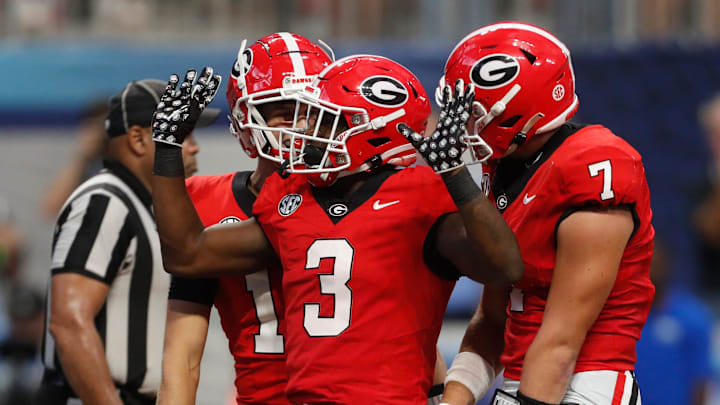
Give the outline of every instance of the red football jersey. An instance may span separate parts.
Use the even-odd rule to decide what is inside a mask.
[[[268,269],[244,276],[222,278],[214,280],[189,280],[174,278],[170,298],[216,305],[222,326],[228,338],[230,351],[235,359],[237,405],[289,404],[285,394],[286,379],[284,344],[284,308],[281,295],[281,271],[277,269]],[[246,220],[251,214],[255,197],[246,187],[250,171],[213,176],[195,176],[185,181],[188,191],[199,215],[205,226]]]
[[[505,335],[505,348],[501,358],[507,378],[520,379],[524,356],[539,330],[554,269],[556,254],[556,230],[560,222],[575,211],[590,207],[626,206],[632,209],[636,226],[624,252],[615,284],[597,320],[589,330],[577,360],[575,372],[595,370],[633,371],[636,358],[635,346],[648,315],[655,289],[649,278],[649,267],[653,249],[654,230],[651,223],[650,195],[640,154],[625,141],[600,125],[584,127],[567,124],[556,133],[532,160],[524,162],[501,162],[493,182],[493,190],[498,208],[516,235],[525,265],[525,273],[511,293]]]
[[[416,167],[400,170],[386,168],[357,176],[367,176],[367,181],[343,200],[338,185],[327,188],[312,188],[303,176],[293,175],[284,180],[275,174],[267,180],[254,206],[254,215],[262,226],[282,263],[287,325],[287,342],[288,398],[294,403],[321,404],[426,404],[431,384],[436,354],[435,347],[447,303],[454,284],[453,277],[442,277],[444,264],[434,249],[433,226],[441,216],[457,210],[440,178],[427,167]]]

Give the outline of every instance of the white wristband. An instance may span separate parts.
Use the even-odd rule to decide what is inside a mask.
[[[470,390],[474,397],[475,403],[485,394],[495,378],[495,371],[491,364],[479,355],[473,352],[460,352],[454,359],[445,379],[446,386],[448,382],[453,381],[460,383]]]

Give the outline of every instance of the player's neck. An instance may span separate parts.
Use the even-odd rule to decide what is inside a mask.
[[[262,158],[258,158],[258,162],[256,168],[250,176],[247,184],[248,188],[254,195],[258,195],[267,177],[277,170],[277,166],[273,163],[267,160]]]
[[[547,133],[541,134],[533,137],[524,145],[516,151],[507,156],[512,159],[517,159],[524,160],[529,158],[535,155],[552,137],[556,131],[552,131]]]
[[[373,176],[376,173],[370,172],[360,172],[339,178],[335,183],[328,187],[334,194],[342,198],[344,198],[354,193],[367,181],[369,177]]]

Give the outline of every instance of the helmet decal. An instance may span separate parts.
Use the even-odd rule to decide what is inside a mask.
[[[233,65],[231,73],[232,77],[238,77],[241,75],[246,75],[252,65],[253,57],[252,49],[247,48],[243,51],[242,60],[242,68],[240,60],[236,60],[234,65]]]
[[[388,76],[373,76],[363,81],[360,87],[362,96],[371,103],[384,107],[398,107],[403,105],[408,100],[409,94],[408,90],[397,80]]]
[[[491,54],[477,61],[470,71],[470,78],[475,85],[484,89],[492,89],[501,87],[511,82],[516,78],[520,71],[520,63],[514,58],[505,54]]]

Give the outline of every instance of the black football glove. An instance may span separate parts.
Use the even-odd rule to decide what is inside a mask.
[[[433,170],[439,174],[452,171],[463,166],[462,155],[467,146],[463,139],[466,134],[465,126],[470,116],[471,108],[474,98],[474,89],[472,83],[464,88],[463,79],[456,81],[454,95],[447,84],[443,89],[443,106],[440,112],[437,127],[430,137],[424,137],[413,130],[404,123],[397,124],[397,129],[417,150]]]
[[[193,69],[187,71],[183,81],[177,89],[179,78],[177,74],[171,75],[165,91],[154,113],[152,127],[154,141],[181,147],[184,140],[193,130],[202,111],[213,99],[218,89],[222,79],[220,75],[213,75],[213,68],[208,66],[203,69],[196,82],[197,71]]]

